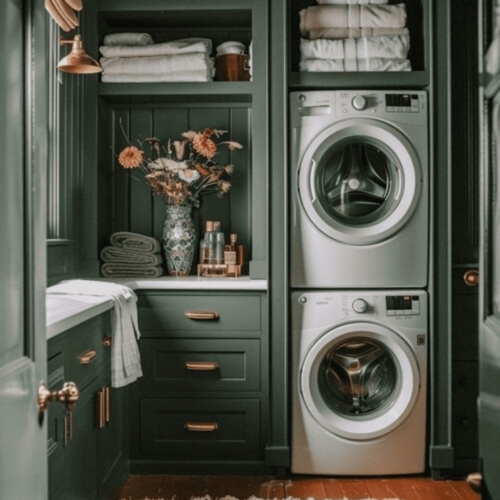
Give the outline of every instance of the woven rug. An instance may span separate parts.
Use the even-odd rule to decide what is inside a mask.
[[[264,499],[252,496],[247,499],[239,499],[235,497],[227,495],[229,496],[218,497],[213,500],[264,500]],[[212,500],[209,495],[202,497],[191,497],[191,500]],[[401,500],[396,498],[376,499],[370,498],[358,499],[361,500]],[[278,499],[276,498],[272,500],[302,500],[302,499],[291,497],[287,497],[283,499]],[[147,497],[140,500],[167,500],[162,497],[153,498],[149,498]],[[341,499],[323,499],[326,500],[349,500],[346,496]],[[310,497],[306,500],[320,500]],[[176,500],[175,496],[170,500]],[[124,498],[123,500],[130,500]]]

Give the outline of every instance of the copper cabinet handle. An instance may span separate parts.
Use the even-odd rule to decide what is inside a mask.
[[[218,423],[214,422],[185,422],[184,426],[188,431],[197,432],[212,432],[218,429]]]
[[[105,427],[105,404],[104,389],[102,389],[97,393],[96,397],[97,401],[97,418],[99,430]]]
[[[219,313],[216,311],[185,311],[185,317],[189,319],[196,320],[214,320],[219,319]]]
[[[471,270],[466,271],[463,277],[465,284],[471,287],[476,287],[479,283],[479,274],[478,270],[473,269]]]
[[[184,365],[187,370],[196,371],[214,371],[218,369],[220,365],[216,362],[200,361],[187,361],[183,363],[185,364]]]
[[[79,356],[79,360],[80,364],[84,365],[89,364],[94,360],[98,353],[94,350],[88,350]]]
[[[102,345],[105,347],[110,347],[112,344],[112,336],[107,336],[103,338]]]
[[[107,386],[104,391],[105,391],[105,419],[106,423],[110,423],[111,403],[111,387]]]

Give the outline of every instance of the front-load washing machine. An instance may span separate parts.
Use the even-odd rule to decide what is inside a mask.
[[[427,294],[420,290],[382,291],[310,291],[292,293],[292,456],[291,471],[295,473],[341,475],[383,475],[419,473],[425,470],[426,431],[426,386],[428,333],[427,326]]]
[[[290,283],[293,288],[396,288],[425,287],[427,283],[429,216],[428,120],[427,95],[422,91],[312,91],[292,93],[290,115],[291,130],[290,257]]]

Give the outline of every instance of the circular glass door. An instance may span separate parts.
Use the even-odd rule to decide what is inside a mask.
[[[339,123],[322,132],[311,144],[302,158],[299,174],[299,191],[302,204],[312,222],[328,236],[345,243],[361,245],[375,243],[393,235],[408,221],[417,205],[422,181],[417,157],[411,145],[404,135],[388,124],[371,119],[351,119]]]
[[[379,325],[364,323],[358,323],[339,327],[325,334],[309,351],[303,362],[300,375],[301,393],[307,408],[320,425],[339,436],[357,440],[370,439],[383,435],[395,428],[407,417],[415,403],[419,388],[419,375],[417,363],[409,345],[395,332]]]

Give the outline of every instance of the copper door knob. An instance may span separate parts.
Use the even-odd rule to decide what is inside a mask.
[[[466,271],[463,277],[465,284],[471,287],[476,287],[479,283],[479,274],[478,270],[469,270],[467,271]]]

